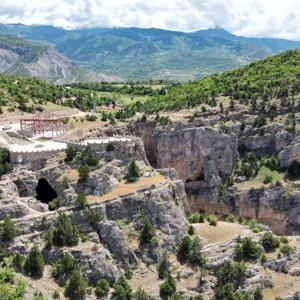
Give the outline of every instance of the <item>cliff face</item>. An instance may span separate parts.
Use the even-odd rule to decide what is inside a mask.
[[[159,168],[173,168],[177,171],[179,178],[186,182],[203,182],[212,187],[220,184],[221,178],[230,175],[233,169],[235,163],[238,158],[238,141],[235,134],[228,134],[222,133],[220,129],[209,127],[188,127],[183,125],[176,128],[169,128],[165,129],[159,128],[153,128],[152,124],[138,123],[136,129],[137,134],[143,138],[144,143],[148,160],[153,163]]]
[[[225,134],[218,125],[208,126],[195,126],[195,124],[176,124],[165,128],[157,127],[153,124],[138,122],[136,126],[136,133],[143,138],[147,156],[151,162],[155,162],[155,166],[161,168],[174,168],[177,172],[180,179],[184,181],[190,210],[195,212],[214,213],[224,217],[232,213],[241,218],[253,218],[269,226],[278,234],[294,234],[300,232],[300,206],[297,201],[300,197],[296,184],[295,191],[287,192],[285,187],[269,188],[248,188],[241,190],[234,187],[220,196],[219,190],[226,178],[232,174],[235,164],[239,158],[239,150],[261,154],[266,154],[276,153],[281,167],[288,167],[294,160],[299,161],[299,131],[294,134],[290,134],[279,125],[271,125],[262,137],[257,129],[250,127],[241,132],[238,123],[225,129]]]

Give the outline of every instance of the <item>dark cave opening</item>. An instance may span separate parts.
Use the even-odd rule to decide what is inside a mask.
[[[36,188],[36,199],[42,202],[42,203],[46,203],[48,204],[56,198],[58,197],[57,193],[56,192],[51,186],[46,179],[42,178],[40,180],[39,178],[38,184]]]

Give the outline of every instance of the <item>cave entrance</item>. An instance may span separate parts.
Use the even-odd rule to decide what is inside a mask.
[[[36,199],[42,202],[43,203],[49,204],[52,201],[58,196],[56,192],[48,182],[46,179],[42,178],[40,180],[39,178],[38,184],[36,188]]]

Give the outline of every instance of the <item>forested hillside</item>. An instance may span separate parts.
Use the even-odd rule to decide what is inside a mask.
[[[92,70],[110,75],[118,76],[126,80],[159,79],[179,81],[185,81],[198,79],[214,73],[233,69],[260,59],[291,49],[300,48],[300,42],[276,39],[254,38],[245,38],[234,35],[222,29],[217,28],[188,33],[164,30],[153,28],[96,28],[76,30],[67,30],[50,26],[28,26],[20,24],[0,24],[0,32],[27,39],[56,48],[74,63]]]
[[[256,101],[260,99],[267,101],[271,99],[285,99],[300,93],[300,49],[283,53],[232,71],[225,72],[221,74],[207,77],[199,81],[176,85],[169,89],[167,95],[158,97],[154,97],[143,103],[139,103],[134,109],[147,112],[157,112],[161,110],[178,110],[188,107],[192,107],[203,104],[208,104],[216,107],[218,96],[227,96],[234,101],[237,100],[241,103],[255,105]]]

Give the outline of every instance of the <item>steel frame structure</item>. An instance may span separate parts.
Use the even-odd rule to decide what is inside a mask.
[[[44,137],[45,137],[45,133],[49,133],[50,131],[52,139],[54,137],[54,133],[58,134],[59,133],[63,133],[64,131],[64,127],[63,118],[60,117],[52,113],[42,114],[44,113],[39,113],[30,118],[22,119],[20,121],[21,132],[33,134],[31,135],[34,136],[40,135]]]

